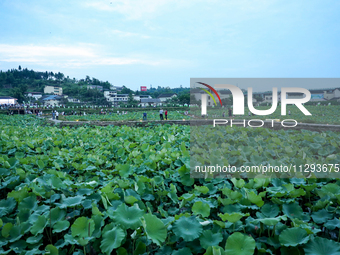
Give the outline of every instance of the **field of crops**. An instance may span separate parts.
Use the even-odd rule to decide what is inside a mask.
[[[59,116],[59,119],[63,120],[74,121],[93,121],[97,120],[104,121],[114,121],[139,120],[143,120],[143,112],[139,111],[140,112],[127,112],[127,114],[121,114],[113,113],[102,115],[98,114],[84,115],[86,116],[73,115]],[[184,118],[187,119],[190,117],[184,115],[184,111],[168,111],[168,120],[180,120]],[[160,120],[160,118],[159,111],[147,111],[147,120]],[[164,113],[163,116],[165,118]]]
[[[190,179],[190,126],[153,125],[148,127],[96,127],[62,128],[47,126],[34,116],[5,116],[0,118],[0,174],[1,178],[0,205],[0,254],[131,254],[186,255],[195,254],[218,255],[285,254],[327,255],[340,254],[340,206],[340,179],[274,179],[264,178],[242,179]],[[308,158],[327,160],[328,155],[334,155],[329,160],[339,160],[340,135],[335,133],[291,132],[237,128],[231,133],[220,128],[220,132],[225,135],[226,141],[223,146],[230,146],[231,153],[226,155],[227,160],[246,160],[275,159],[276,155],[287,154],[286,162],[304,157],[302,152],[309,153]],[[297,136],[300,143],[289,151],[283,139],[293,139]],[[253,143],[258,143],[262,149],[251,151],[247,147]],[[322,156],[322,147],[328,154]]]
[[[336,124],[340,124],[339,114],[340,110],[340,105],[314,105],[316,106],[306,105],[305,107],[313,116],[305,116],[296,106],[288,105],[287,107],[287,116],[281,116],[281,106],[278,106],[275,112],[267,116],[258,116],[260,115],[252,116],[248,116],[249,110],[246,106],[245,109],[245,115],[235,115],[237,116],[234,118],[247,119],[294,119],[299,122],[308,123],[313,123]],[[228,118],[228,108],[208,108],[208,118],[223,118],[223,111],[225,114],[225,118]],[[190,108],[190,114],[194,115],[198,118],[202,117],[201,116],[201,112],[199,108]],[[270,106],[254,107],[259,110],[263,110],[270,109]],[[292,115],[288,115],[289,110]]]

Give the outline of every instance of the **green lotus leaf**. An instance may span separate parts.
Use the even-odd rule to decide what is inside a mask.
[[[250,255],[254,254],[255,246],[255,240],[251,237],[243,234],[239,232],[236,232],[229,236],[227,240],[225,250],[226,254],[231,255]]]
[[[335,228],[339,228],[340,230],[340,220],[336,218],[335,218],[331,220],[326,221],[328,222],[324,224],[325,227],[330,230],[334,230]]]
[[[92,240],[92,237],[77,237],[73,238],[75,239],[78,245],[85,246],[89,243],[90,240]]]
[[[12,197],[9,198],[5,200],[4,199],[0,201],[0,217],[2,217],[12,212],[16,206],[16,202],[14,198]]]
[[[206,203],[204,203],[200,201],[197,202],[196,201],[192,207],[192,212],[196,215],[201,214],[203,218],[204,217],[209,217],[210,213],[210,206]]]
[[[95,228],[95,225],[93,220],[85,217],[80,217],[75,220],[71,227],[71,233],[73,237],[81,237],[79,238],[91,237],[92,234]]]
[[[18,205],[18,211],[21,211],[22,209],[27,210],[27,209],[31,210],[35,210],[38,206],[38,204],[37,199],[35,195],[31,195],[23,199]]]
[[[25,255],[31,255],[41,254],[45,253],[37,248],[33,248],[35,249],[32,249],[26,252]]]
[[[313,212],[311,218],[312,216],[313,221],[318,224],[320,224],[324,223],[332,217],[332,214],[327,211],[324,209],[318,211],[317,212]]]
[[[305,247],[304,249],[305,253],[305,255],[340,255],[340,244],[332,240],[331,240],[324,238],[318,237],[316,237],[310,241]]]
[[[137,204],[135,204],[131,207],[129,207],[125,204],[124,203],[120,205],[119,205],[116,210],[113,214],[113,216],[108,215],[115,220],[123,229],[129,229],[129,228],[134,230],[141,226],[141,223],[140,218],[144,215],[144,211],[140,209],[139,208]]]
[[[9,242],[15,242],[19,240],[23,235],[21,232],[21,227],[17,225],[15,225],[10,229],[9,236]]]
[[[189,218],[185,217],[181,217],[181,218],[177,220],[174,224],[173,229],[173,231],[178,238],[181,237],[187,242],[192,241],[200,236],[202,232],[202,225],[198,222],[196,218],[192,217]]]
[[[48,223],[46,217],[43,215],[42,215],[37,218],[37,219],[33,224],[30,230],[31,233],[36,236],[38,234],[42,233],[44,229]]]
[[[113,250],[121,246],[122,242],[126,235],[124,231],[121,228],[117,227],[113,227],[112,229],[107,231],[103,234],[101,243],[100,248],[102,252],[108,255],[110,255]]]
[[[9,246],[9,248],[13,250],[16,253],[22,254],[23,250],[27,247],[27,243],[23,240],[19,240],[17,241],[16,241]]]
[[[121,247],[117,249],[116,252],[117,255],[128,255],[128,253],[126,249],[122,247]]]
[[[223,248],[219,246],[211,246],[210,248],[209,246],[204,254],[205,255],[227,255]]]
[[[287,246],[292,246],[294,247],[300,244],[304,244],[308,242],[309,240],[309,236],[308,236],[306,231],[303,229],[296,227],[294,228],[290,228],[283,230],[279,236],[279,240],[282,245]]]
[[[232,223],[234,223],[240,220],[242,217],[249,216],[249,213],[245,214],[241,213],[235,213],[237,212],[233,213],[229,214],[230,213],[221,214],[221,213],[217,215],[224,221],[228,221]]]
[[[10,232],[13,227],[13,224],[9,222],[10,223],[7,223],[3,226],[2,231],[2,236],[6,238],[9,237]]]
[[[150,239],[155,243],[160,246],[162,246],[162,244],[165,240],[167,236],[167,230],[163,222],[154,215],[150,214],[146,214],[143,218],[141,218],[142,223],[148,237]]]
[[[52,226],[63,219],[64,219],[65,215],[66,215],[66,211],[61,209],[57,207],[52,209],[51,210],[51,222]],[[49,211],[48,214],[49,216]]]
[[[253,188],[255,189],[264,188],[262,187],[267,187],[270,183],[270,178],[254,178],[254,183],[255,181]]]
[[[192,253],[190,249],[186,247],[183,248],[178,250],[173,251],[171,254],[172,255],[192,255]]]
[[[329,183],[321,187],[320,191],[318,191],[318,195],[319,193],[320,197],[322,197],[326,195],[328,195],[332,197],[337,194],[340,194],[340,189],[339,185],[338,185],[334,183]]]
[[[139,200],[137,199],[133,196],[125,196],[124,199],[125,203],[132,205]]]
[[[48,253],[48,254],[53,255],[58,255],[58,249],[54,246],[50,244],[46,246],[45,249]]]
[[[38,160],[37,163],[37,164],[40,170],[41,168],[41,170],[44,169],[45,165],[43,161],[42,160]]]
[[[133,254],[136,255],[141,255],[146,253],[146,246],[144,242],[140,241],[138,241],[135,249]],[[127,252],[126,253],[127,255]]]
[[[267,203],[265,204],[261,207],[261,211],[266,217],[270,217],[271,218],[275,217],[279,214],[280,210],[278,206],[279,205]]]
[[[285,216],[281,216],[283,217],[269,218],[261,219],[257,220],[268,226],[273,226],[275,225],[283,219],[283,220],[287,220],[287,217]]]
[[[35,244],[40,242],[40,241],[43,237],[42,233],[41,235],[28,237],[26,240],[27,243],[30,244]]]
[[[81,204],[85,197],[83,196],[67,197],[66,199],[64,195],[62,195],[63,199],[62,197],[62,203],[60,204],[58,204],[61,209],[69,207],[73,207]]]
[[[264,201],[263,201],[261,196],[255,194],[255,192],[251,191],[253,192],[249,192],[247,195],[248,200],[252,203],[255,204],[260,207],[264,205]]]
[[[243,179],[239,179],[233,178],[231,180],[235,187],[240,188],[240,189],[243,188],[244,184],[245,186],[245,181]]]
[[[202,234],[199,239],[200,241],[201,246],[205,249],[208,249],[208,247],[213,246],[218,246],[219,244],[223,239],[223,237],[221,233],[214,233],[210,230],[204,230]]]
[[[291,219],[297,218],[300,219],[302,218],[303,214],[302,208],[296,203],[292,203],[290,204],[283,204],[282,207],[282,211]]]
[[[119,171],[120,176],[123,177],[128,177],[134,173],[134,169],[130,164],[126,164],[122,165],[121,164],[117,164],[116,167],[117,171]]]
[[[66,220],[62,220],[64,221],[60,221],[56,223],[53,227],[53,228],[52,232],[54,233],[58,233],[68,229],[70,225],[70,222]]]
[[[195,194],[186,193],[184,194],[179,198],[180,200],[185,199],[187,201],[191,201],[196,197]]]
[[[194,185],[195,187],[195,191],[196,189],[199,193],[206,194],[209,192],[209,188],[208,188],[205,186],[198,186]]]
[[[289,194],[289,197],[294,198],[300,197],[305,195],[307,193],[301,188],[297,189],[292,190]]]

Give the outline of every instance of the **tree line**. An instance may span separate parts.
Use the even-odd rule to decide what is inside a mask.
[[[87,89],[87,85],[93,85],[102,86],[104,90],[109,90],[112,85],[110,82],[106,81],[105,82],[93,77],[87,76],[83,79],[78,80],[65,75],[60,72],[51,72],[45,71],[45,72],[30,70],[26,68],[22,68],[19,65],[18,69],[12,69],[5,71],[0,70],[0,96],[11,96],[17,98],[20,103],[29,100],[24,93],[31,92],[39,92],[44,93],[44,86],[58,86],[63,88],[63,94],[67,95],[70,97],[74,97],[85,103],[93,104],[97,105],[108,104],[104,96],[102,91],[95,89]],[[149,95],[153,98],[157,98],[160,94],[167,93],[175,93],[178,95],[177,99],[172,100],[173,103],[182,103],[180,104],[190,103],[189,88],[183,88],[182,86],[172,89],[165,87],[158,86],[157,88],[150,88],[146,92],[137,90],[135,91],[130,89],[123,85],[121,91],[118,91],[118,94],[128,94],[131,99],[132,94],[139,95]],[[129,100],[130,104],[137,103],[132,100]]]

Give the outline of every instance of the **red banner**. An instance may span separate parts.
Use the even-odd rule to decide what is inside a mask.
[[[141,91],[147,91],[147,87],[145,86],[141,86],[140,89],[141,87]]]

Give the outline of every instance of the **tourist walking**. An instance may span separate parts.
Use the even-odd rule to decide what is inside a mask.
[[[229,117],[232,117],[232,112],[231,108],[229,108],[228,113]]]
[[[57,112],[59,111],[55,111],[56,119],[57,121],[58,119],[59,113]]]
[[[160,115],[160,120],[163,120],[163,109],[160,109],[159,113]]]
[[[147,120],[147,113],[145,111],[143,114],[143,120]]]
[[[165,112],[165,117],[166,121],[168,118],[167,117],[168,113],[166,109]]]

